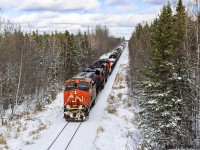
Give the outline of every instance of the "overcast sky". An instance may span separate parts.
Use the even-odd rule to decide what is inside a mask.
[[[13,22],[21,24],[22,28],[26,30],[29,29],[33,30],[37,29],[41,32],[45,31],[50,32],[57,30],[58,31],[63,31],[67,30],[75,34],[78,30],[84,31],[88,26],[93,27],[98,24],[105,25],[110,29],[110,33],[115,36],[121,37],[123,36],[129,39],[133,30],[134,30],[135,25],[143,21],[152,21],[156,17],[167,0],[0,0],[0,7],[3,12],[3,14]],[[184,0],[185,3],[190,0]]]

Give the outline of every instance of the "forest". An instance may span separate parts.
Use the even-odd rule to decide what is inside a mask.
[[[122,39],[111,36],[107,27],[99,25],[93,28],[83,32],[80,31],[76,34],[69,33],[67,30],[63,33],[55,31],[51,33],[40,33],[38,30],[34,31],[23,31],[20,25],[13,24],[12,22],[2,17],[0,19],[0,109],[1,125],[4,125],[8,121],[19,115],[17,108],[22,102],[26,104],[26,106],[20,115],[31,113],[33,111],[39,111],[43,109],[44,105],[55,99],[58,92],[63,90],[66,80],[72,77],[84,68],[90,65],[102,55],[110,51],[121,43]],[[5,116],[5,110],[11,110],[9,116]]]
[[[133,32],[129,42],[131,74],[132,79],[131,81],[132,91],[138,101],[140,109],[139,115],[140,121],[139,127],[142,135],[142,139],[140,147],[142,149],[162,150],[169,149],[200,149],[200,133],[199,131],[200,115],[200,46],[199,38],[200,36],[200,7],[199,0],[184,6],[182,0],[178,0],[175,6],[169,3],[164,5],[158,17],[151,23],[138,24]]]

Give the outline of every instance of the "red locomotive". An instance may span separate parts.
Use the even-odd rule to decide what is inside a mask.
[[[100,90],[104,87],[104,83],[102,75],[102,70],[100,69],[95,69],[87,68],[71,79],[66,81],[66,86],[64,94],[64,116],[67,121],[81,121],[87,119],[89,115],[90,110],[94,104],[95,103],[95,99]]]

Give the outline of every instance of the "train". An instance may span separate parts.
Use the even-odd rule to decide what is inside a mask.
[[[125,49],[126,45],[125,43],[124,43],[119,46],[113,51],[111,53],[108,58],[104,59],[100,59],[90,66],[84,69],[76,75],[72,77],[72,78],[65,81],[64,100],[64,118],[68,121],[83,121],[88,119],[89,117],[89,113],[92,108],[95,104],[95,101],[98,94],[104,87],[116,64],[120,56],[124,49]]]

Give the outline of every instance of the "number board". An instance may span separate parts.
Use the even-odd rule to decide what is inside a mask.
[[[85,82],[85,80],[84,79],[80,79],[79,82]]]
[[[75,82],[75,80],[73,79],[71,80],[69,81],[71,82]]]

